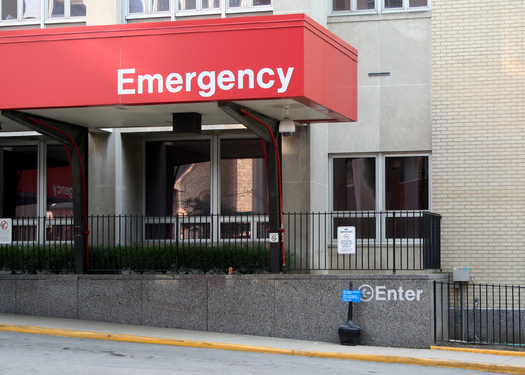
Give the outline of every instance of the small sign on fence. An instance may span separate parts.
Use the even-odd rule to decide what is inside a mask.
[[[355,227],[349,226],[347,227],[338,227],[337,242],[337,248],[338,254],[355,254]]]
[[[0,244],[11,244],[12,242],[12,219],[8,218],[1,218],[0,221]]]

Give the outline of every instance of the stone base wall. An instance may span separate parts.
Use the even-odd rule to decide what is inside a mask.
[[[433,294],[434,281],[448,281],[448,275],[428,274],[424,275],[44,275],[0,275],[0,312],[174,328],[339,343],[338,327],[347,321],[348,303],[342,301],[342,289],[348,289],[351,281],[354,289],[361,289],[363,302],[353,304],[353,320],[362,330],[360,343],[364,345],[427,348],[434,343]]]

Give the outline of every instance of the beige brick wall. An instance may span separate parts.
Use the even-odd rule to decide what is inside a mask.
[[[455,266],[468,266],[476,282],[514,284],[525,284],[525,60],[525,0],[513,0],[496,2],[485,0],[478,1],[434,0],[432,6],[432,82],[433,211],[442,214],[442,265],[444,271],[450,271]]]

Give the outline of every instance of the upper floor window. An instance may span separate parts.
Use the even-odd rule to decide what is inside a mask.
[[[0,0],[1,4],[0,11],[0,25],[19,24],[39,24],[44,27],[45,23],[62,22],[66,20],[75,21],[82,21],[86,14],[86,0]]]
[[[85,0],[49,0],[48,5],[48,18],[66,18],[66,19],[74,17],[86,17],[86,9]]]
[[[373,13],[401,11],[409,11],[426,10],[430,9],[431,0],[332,0],[332,13],[347,13],[351,12],[362,13]]]
[[[164,17],[168,16],[174,19],[177,17],[214,14],[224,17],[229,13],[255,12],[258,11],[267,11],[271,10],[271,0],[177,0],[173,1],[167,0],[126,0],[128,4],[128,13],[127,18],[131,19],[135,18],[150,17]],[[171,9],[173,5],[176,9]]]

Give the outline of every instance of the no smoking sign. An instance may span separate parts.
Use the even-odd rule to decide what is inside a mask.
[[[338,242],[337,250],[339,254],[355,254],[355,227],[348,226],[350,227],[338,227],[337,244]]]
[[[0,219],[0,244],[11,244],[12,242],[12,219]]]

